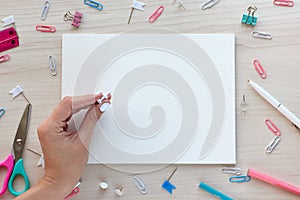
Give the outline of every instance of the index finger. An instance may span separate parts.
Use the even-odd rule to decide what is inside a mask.
[[[51,115],[52,118],[56,121],[68,121],[71,117],[74,114],[78,112],[82,109],[84,109],[94,104],[98,99],[102,97],[103,94],[101,93],[99,94],[92,94],[80,96],[73,96],[75,97],[68,96],[64,97],[60,103],[54,110]]]

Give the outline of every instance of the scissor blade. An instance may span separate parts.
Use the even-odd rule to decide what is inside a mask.
[[[28,103],[23,113],[23,115],[20,122],[14,139],[13,145],[15,160],[15,164],[22,156],[26,140],[29,127],[30,118],[32,105]]]

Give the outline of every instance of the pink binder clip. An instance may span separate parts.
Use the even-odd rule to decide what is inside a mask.
[[[265,79],[267,75],[266,72],[260,62],[256,59],[254,61],[253,59],[253,64],[256,70],[260,76],[261,78]]]
[[[2,52],[16,47],[19,46],[19,42],[18,35],[14,27],[11,27],[0,31],[0,52]]]
[[[77,11],[76,10],[74,15],[70,13],[72,12],[68,11],[64,16],[64,20],[67,21],[72,21],[71,25],[78,28],[80,26],[82,15],[83,17],[83,14]]]
[[[281,132],[277,126],[269,119],[266,119],[265,121],[265,125],[267,126],[270,131],[274,133],[274,135],[278,137],[281,136]]]
[[[56,32],[56,28],[54,26],[48,25],[43,25],[39,24],[37,25],[36,26],[36,30],[42,32],[51,32],[52,33]]]
[[[164,6],[160,5],[162,6],[160,6],[149,16],[148,21],[151,23],[155,22],[160,15],[161,15],[164,10]]]
[[[8,61],[10,58],[10,56],[6,54],[7,55],[1,55],[0,58],[0,63]]]
[[[294,1],[290,0],[274,0],[273,3],[275,5],[280,6],[293,7],[294,5]]]

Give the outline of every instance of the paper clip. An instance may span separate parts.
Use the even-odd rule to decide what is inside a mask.
[[[0,55],[0,63],[5,62],[9,60],[10,60],[10,56],[6,54],[7,55]]]
[[[288,0],[274,0],[273,3],[275,5],[280,6],[293,7],[294,5],[294,1]]]
[[[135,175],[132,179],[134,183],[142,194],[146,194],[148,191],[146,187],[140,178],[136,176]]]
[[[56,67],[56,63],[55,58],[51,55],[48,57],[49,61],[50,74],[53,76],[55,76],[57,73]]]
[[[0,108],[0,118],[5,114],[6,110],[5,108]]]
[[[236,183],[249,182],[251,178],[249,177],[251,176],[232,176],[229,178],[229,182],[233,183],[234,181]]]
[[[269,119],[266,119],[265,122],[265,124],[271,132],[273,132],[275,136],[281,136],[281,132],[277,126]]]
[[[282,139],[278,136],[274,137],[273,139],[268,145],[265,149],[265,152],[269,154],[272,152],[279,143],[281,140]]]
[[[48,25],[44,25],[38,24],[40,25],[36,25],[36,30],[42,32],[49,32],[53,33],[56,32],[56,28],[54,26]]]
[[[40,19],[43,20],[45,20],[47,16],[48,11],[50,7],[50,0],[45,0],[44,5],[42,10]]]
[[[103,5],[101,3],[91,0],[84,0],[84,4],[85,4],[91,7],[101,11],[102,9],[103,11]]]
[[[70,13],[72,12],[68,11],[64,16],[64,20],[67,21],[72,21],[71,25],[77,27],[79,27],[81,22],[81,17],[82,19],[83,14],[77,11],[76,10],[74,15]]]
[[[223,167],[221,170],[222,173],[227,174],[241,175],[242,174],[242,170],[240,168],[230,167]]]
[[[260,76],[261,78],[265,79],[267,75],[266,72],[263,67],[259,61],[260,60],[254,59],[253,62],[253,64],[256,70]]]
[[[164,9],[164,6],[160,5],[162,6],[160,6],[149,16],[148,21],[151,23],[155,22],[159,16],[163,13]]]
[[[272,35],[270,33],[264,32],[259,31],[255,30],[256,31],[252,31],[251,35],[255,38],[268,39],[272,39]]]
[[[8,26],[15,23],[15,19],[14,19],[13,15],[9,15],[11,16],[6,17],[0,20],[3,22],[3,27]]]
[[[204,10],[205,10],[212,7],[217,4],[220,0],[209,0],[207,1],[201,5],[201,9]]]
[[[246,24],[250,25],[255,26],[257,22],[257,17],[254,16],[254,14],[257,9],[258,8],[254,6],[250,6],[246,9],[248,10],[248,14],[243,14],[241,22],[245,24]]]

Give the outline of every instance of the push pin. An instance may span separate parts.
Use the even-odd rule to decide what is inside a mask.
[[[130,7],[132,7],[131,10],[128,21],[128,25],[130,23],[132,16],[134,8],[135,9],[139,10],[144,11],[143,5],[144,6],[147,4],[139,1],[133,0],[132,6]]]
[[[108,188],[108,183],[102,181],[99,185],[100,189],[103,190],[107,190]]]
[[[102,102],[107,99],[108,99],[108,95],[111,93],[104,93],[106,94],[102,94],[104,95],[99,99],[96,101],[100,104],[102,104],[101,106],[100,107],[100,112],[104,113],[106,110],[107,109],[111,106],[111,104],[106,102],[107,103],[103,103],[103,105]]]
[[[248,10],[248,14],[243,14],[241,22],[245,24],[246,24],[250,25],[255,26],[257,21],[257,17],[254,16],[254,14],[257,9],[257,7],[255,6],[250,6],[246,9]]]
[[[180,7],[184,9],[186,9],[181,0],[176,0]]]
[[[172,190],[177,188],[175,187],[177,186],[175,186],[169,182],[172,177],[177,170],[177,166],[175,169],[166,181],[165,180],[161,187],[168,191],[171,195],[172,194]]]
[[[13,15],[9,15],[11,16],[6,17],[0,20],[3,22],[3,27],[5,27],[11,25],[15,23],[15,20]]]
[[[28,147],[25,148],[35,154],[40,156],[40,160],[39,160],[37,165],[38,167],[43,166],[41,167],[45,168],[44,158],[43,154],[40,153],[35,150]]]
[[[83,14],[77,11],[75,11],[74,15],[70,13],[72,12],[68,11],[64,16],[64,20],[67,21],[72,21],[71,25],[75,27],[79,28],[81,21],[81,17],[82,19]]]
[[[16,98],[18,95],[22,94],[22,95],[28,103],[29,105],[30,103],[28,99],[27,99],[23,92],[24,92],[20,85],[18,85],[10,91],[9,90],[9,94],[12,94],[12,99]]]
[[[247,109],[246,108],[247,104],[245,94],[243,94],[243,100],[240,105],[241,107],[241,111],[242,113],[246,113]]]
[[[114,193],[120,197],[123,196],[123,192],[122,191],[123,189],[124,188],[120,187],[116,189],[115,188]]]

